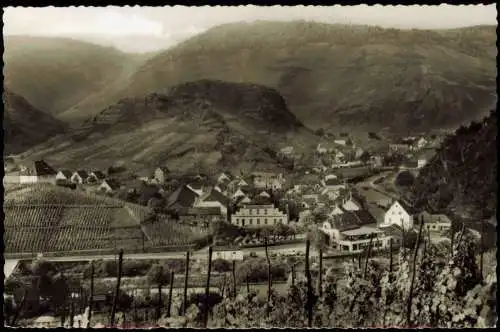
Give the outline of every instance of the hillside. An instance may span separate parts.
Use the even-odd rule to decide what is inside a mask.
[[[43,142],[56,135],[65,132],[66,125],[53,117],[38,110],[31,105],[22,97],[5,89],[3,97],[4,109],[3,127],[5,135],[4,138],[5,145],[4,154],[16,154]]]
[[[23,96],[36,108],[42,111],[59,117],[65,120],[73,120],[77,118],[87,117],[87,110],[103,108],[109,104],[108,100],[118,98],[116,94],[127,81],[127,77],[135,72],[136,68],[149,55],[136,55],[126,54],[113,48],[100,46],[85,42],[64,38],[19,36],[4,36],[4,67],[5,87]],[[70,114],[61,114],[66,111]]]
[[[157,91],[183,82],[207,78],[236,82],[249,82],[266,85],[277,89],[284,97],[291,110],[306,126],[317,127],[341,126],[377,130],[389,126],[393,132],[425,131],[435,128],[457,126],[490,109],[495,100],[496,82],[496,32],[494,26],[483,26],[449,30],[401,30],[362,26],[346,26],[298,21],[294,22],[265,22],[228,24],[213,28],[155,56],[145,63],[134,76],[125,94],[134,95]]]
[[[144,97],[126,98],[106,108],[87,120],[80,128],[64,138],[54,140],[28,152],[29,158],[47,158],[54,166],[77,167],[85,160],[86,167],[95,167],[104,168],[117,161],[123,161],[129,169],[154,169],[159,165],[168,164],[171,170],[202,169],[206,171],[227,167],[252,168],[256,165],[276,168],[276,160],[273,152],[280,143],[305,145],[311,142],[313,135],[290,113],[284,100],[275,90],[262,86],[203,80],[174,86],[167,94],[152,93]]]
[[[442,144],[435,157],[421,171],[413,189],[417,204],[430,207],[439,210],[443,209],[454,212],[466,218],[488,218],[495,213],[497,202],[497,118],[496,111],[492,111],[488,117],[479,122],[474,122],[467,126],[460,127],[453,136],[449,136]]]

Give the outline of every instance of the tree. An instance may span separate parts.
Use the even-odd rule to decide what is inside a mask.
[[[216,271],[220,273],[225,272],[231,271],[231,263],[228,261],[224,259],[217,259],[213,261],[213,265],[214,271]]]
[[[170,280],[170,274],[164,266],[160,264],[155,264],[149,269],[147,276],[148,281],[152,284],[156,284],[158,287],[158,297],[157,318],[161,317],[162,295],[162,287],[170,282],[173,282],[173,280]]]
[[[316,135],[322,137],[325,135],[325,130],[322,128],[317,129],[314,133]]]
[[[369,162],[371,157],[370,153],[366,151],[364,151],[359,158],[361,162],[365,163],[365,164]]]
[[[395,180],[395,184],[398,186],[403,187],[408,187],[413,185],[415,181],[415,177],[413,176],[411,172],[407,171],[402,171],[404,172],[399,173]]]

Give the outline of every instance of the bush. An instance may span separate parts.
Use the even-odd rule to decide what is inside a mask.
[[[395,184],[398,186],[403,187],[408,187],[413,185],[415,181],[415,178],[411,172],[407,171],[402,171],[404,172],[399,173],[395,180]]]
[[[228,260],[222,259],[217,259],[212,262],[212,269],[213,267],[214,271],[221,272],[226,272],[231,271],[232,267],[232,265]]]
[[[246,282],[246,277],[249,276],[249,282],[255,282],[253,283],[263,282],[268,280],[268,268],[266,259],[257,258],[255,259],[250,259],[240,264],[236,271],[236,278],[238,282],[242,283]],[[273,280],[284,280],[286,275],[287,267],[284,263],[279,263],[275,264],[271,264],[271,272]]]

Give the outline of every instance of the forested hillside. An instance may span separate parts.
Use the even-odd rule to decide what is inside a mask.
[[[473,122],[467,126],[461,126],[453,135],[446,138],[432,161],[425,166],[420,173],[413,190],[418,205],[425,206],[435,210],[447,210],[467,218],[488,218],[495,212],[497,203],[497,111],[491,111],[490,115],[479,122]]]

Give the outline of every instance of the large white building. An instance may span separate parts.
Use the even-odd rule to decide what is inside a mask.
[[[288,220],[288,215],[276,208],[271,204],[267,205],[245,205],[233,215],[231,219],[233,224],[242,227],[251,227],[255,228],[268,226],[272,226],[276,225],[280,223],[287,224],[289,219]]]
[[[386,227],[392,225],[396,225],[406,230],[414,228],[414,217],[415,213],[414,209],[408,206],[403,203],[398,201],[394,201],[390,207],[386,212],[384,216],[384,222],[378,226],[382,227]]]

